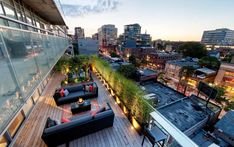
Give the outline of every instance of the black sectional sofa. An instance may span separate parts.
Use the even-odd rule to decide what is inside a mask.
[[[46,129],[47,123],[45,126],[42,136],[43,141],[50,147],[51,146],[57,146],[63,144],[67,144],[71,141],[86,135],[96,132],[105,128],[111,127],[113,126],[114,118],[114,113],[109,104],[107,104],[109,108],[102,112],[98,113],[94,116],[90,114],[82,116],[77,116],[79,117],[75,118],[69,122],[54,126],[47,128]]]
[[[98,87],[96,83],[94,82],[87,82],[89,83],[85,83],[72,86],[62,87],[63,89],[67,89],[69,93],[68,95],[64,97],[60,97],[60,94],[56,91],[58,91],[58,88],[55,92],[54,96],[53,96],[55,101],[57,105],[60,105],[74,102],[78,101],[79,98],[81,98],[85,99],[98,97]],[[85,85],[92,85],[94,86],[94,90],[93,92],[89,92],[85,91]]]

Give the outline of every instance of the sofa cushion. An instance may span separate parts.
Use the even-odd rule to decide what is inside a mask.
[[[84,95],[84,91],[76,91],[78,92],[69,93],[68,96],[64,97],[66,98],[70,98],[73,97],[71,98],[76,97],[80,97]]]
[[[70,93],[79,91],[83,91],[83,85],[73,85],[75,86],[64,87],[65,90],[66,88],[69,92]]]
[[[68,96],[69,93],[67,89],[65,89],[64,92],[65,97]]]
[[[64,117],[62,117],[61,120],[62,123],[66,123],[71,121],[70,120]]]
[[[48,116],[46,124],[46,128],[53,127],[51,126],[56,126],[56,122],[52,119],[49,117]]]

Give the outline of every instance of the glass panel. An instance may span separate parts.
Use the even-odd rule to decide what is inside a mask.
[[[33,105],[32,99],[30,97],[30,100],[29,98],[23,108],[23,110],[26,116],[27,116],[31,109],[32,109]]]
[[[68,40],[65,38],[59,38],[59,37],[42,34],[25,31],[14,30],[6,28],[2,28],[0,34],[0,70],[1,68],[0,77],[0,83],[5,83],[0,85],[0,133],[12,119],[17,111],[24,106],[25,101],[35,90],[38,85],[59,58],[60,58],[68,44]],[[41,83],[40,92],[42,92],[43,87]],[[11,134],[14,135],[14,129]],[[30,107],[30,103],[26,104]],[[28,112],[25,107],[23,109]],[[38,98],[38,95],[33,98]]]
[[[3,10],[1,2],[0,5],[0,14],[3,15],[4,15],[4,11]]]
[[[8,21],[9,26],[12,27],[16,28],[20,28],[20,25],[17,23],[10,21]]]
[[[8,145],[7,140],[5,136],[1,136],[0,139],[0,147],[6,147]]]
[[[10,117],[11,117],[13,112],[15,112],[22,102],[20,95],[20,91],[17,79],[16,78],[14,73],[14,69],[12,67],[6,51],[3,44],[3,42],[0,38],[0,70],[1,68],[0,77],[0,83],[4,83],[5,84],[0,84],[0,126],[1,131],[7,123],[9,118]]]
[[[25,97],[28,95],[30,95],[31,91],[37,84],[39,82],[41,73],[36,62],[35,57],[37,55],[34,51],[32,47],[31,38],[31,33],[12,30],[4,30],[3,34],[7,49],[11,58],[11,60],[16,72],[16,77],[18,78],[21,89],[22,87],[23,96]]]
[[[19,113],[19,114],[12,123],[8,129],[9,133],[10,133],[11,137],[15,137],[14,136],[20,126],[24,119],[24,117],[22,113]]]
[[[4,4],[4,8],[6,15],[7,16],[11,18],[12,18],[16,19],[16,15],[14,9],[11,7]]]

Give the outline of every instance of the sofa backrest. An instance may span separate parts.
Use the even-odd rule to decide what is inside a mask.
[[[97,87],[97,84],[94,82],[87,82],[89,83],[84,83],[75,85],[73,86],[69,86],[63,87],[63,89],[67,89],[69,92],[73,92],[80,91],[84,90],[84,85],[94,85],[92,86]]]

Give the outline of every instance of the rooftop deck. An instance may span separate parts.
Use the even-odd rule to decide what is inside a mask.
[[[94,76],[94,79],[97,84],[99,88],[99,96],[96,100],[100,105],[104,102],[109,102],[115,114],[115,118],[114,122],[113,127],[105,129],[95,133],[83,137],[70,142],[69,145],[71,147],[89,147],[93,146],[102,147],[136,147],[141,146],[141,143],[143,136],[139,136],[139,134],[135,131],[130,123],[119,107],[115,102],[110,96],[108,92],[99,80]],[[69,107],[69,103],[67,106],[57,107],[52,97],[54,90],[58,87],[61,80],[62,80],[62,76],[58,74],[55,74],[46,88],[43,94],[29,116],[21,130],[19,132],[13,145],[13,146],[18,147],[25,147],[29,146],[36,147],[42,147],[46,146],[46,145],[41,138],[41,136],[44,126],[46,120],[49,116],[54,119],[59,119],[60,121],[62,115],[64,115],[64,108]],[[144,146],[151,146],[146,139]]]

